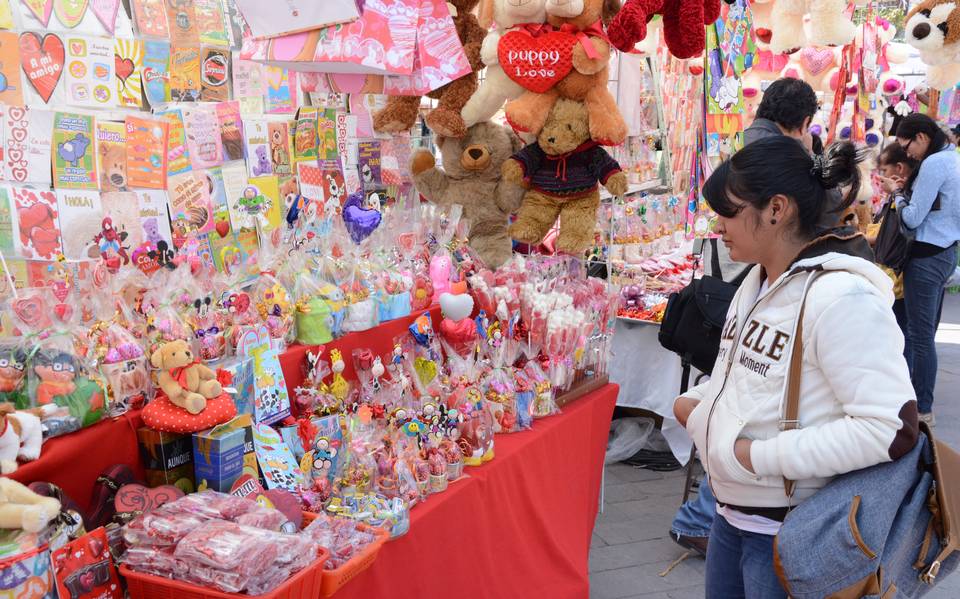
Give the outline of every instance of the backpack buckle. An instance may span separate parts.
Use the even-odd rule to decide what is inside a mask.
[[[920,580],[926,584],[931,585],[934,583],[935,579],[939,572],[941,566],[941,562],[939,560],[935,560],[925,572],[920,576]]]
[[[779,422],[779,430],[784,431],[788,430],[787,426],[792,424],[792,429],[800,429],[800,423],[799,419],[781,419]]]

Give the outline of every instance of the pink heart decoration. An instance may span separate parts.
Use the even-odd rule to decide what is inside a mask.
[[[98,19],[110,35],[114,34],[120,0],[90,0],[90,7]]]
[[[800,55],[800,61],[805,70],[813,75],[819,75],[834,65],[835,59],[833,51],[826,48],[806,47],[801,50]]]
[[[473,320],[468,318],[458,321],[454,321],[445,317],[440,323],[439,328],[440,333],[445,340],[453,346],[458,353],[463,349],[470,347],[477,336],[476,325]]]

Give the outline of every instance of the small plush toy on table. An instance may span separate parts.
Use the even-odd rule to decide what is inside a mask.
[[[56,499],[39,495],[21,483],[3,476],[0,480],[0,529],[21,529],[25,531],[34,533],[42,530],[59,514],[61,505]]]

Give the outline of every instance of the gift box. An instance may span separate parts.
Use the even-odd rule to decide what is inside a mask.
[[[238,415],[253,414],[255,409],[254,362],[252,358],[235,357],[229,359],[217,367],[230,373],[232,379],[230,387],[234,391],[230,392],[236,406]]]
[[[157,431],[148,427],[141,427],[137,432],[138,442],[141,458],[145,471],[145,478],[148,486],[155,487],[167,484],[175,485],[186,491],[191,491],[195,488],[192,445],[190,435]]]
[[[205,431],[193,434],[193,461],[196,479],[199,485],[207,489],[228,493],[236,481],[246,472],[256,477],[259,473],[251,430],[251,419],[249,415],[242,415],[226,423]]]
[[[359,19],[351,23],[265,40],[245,39],[240,58],[304,72],[315,72],[335,74],[324,83],[324,87],[336,87],[343,91],[352,91],[359,87],[366,93],[381,93],[391,95],[423,95],[471,72],[471,68],[444,0],[367,0]]]

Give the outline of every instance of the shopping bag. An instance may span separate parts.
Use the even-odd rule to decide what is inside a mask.
[[[246,40],[240,58],[304,72],[317,72],[325,75],[309,78],[311,86],[320,91],[379,93],[394,95],[423,95],[469,73],[471,68],[444,0],[372,0],[365,3],[361,17],[353,23],[266,40]]]
[[[249,26],[254,37],[259,38],[273,37],[310,30],[317,30],[330,25],[354,21],[360,16],[356,0],[286,0],[282,3],[268,2],[261,0],[235,0],[237,6]]]

